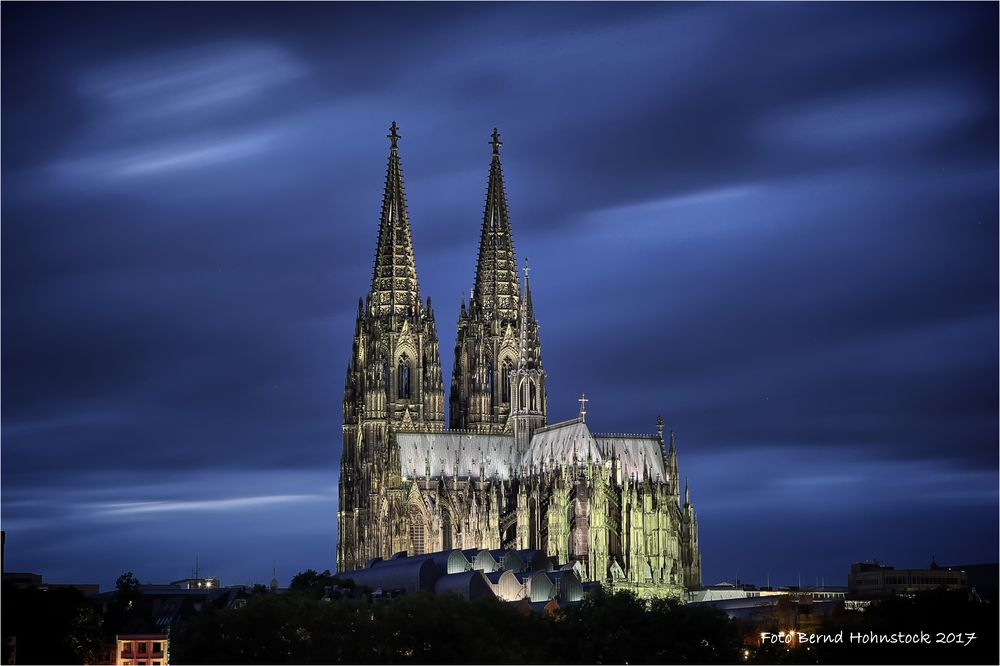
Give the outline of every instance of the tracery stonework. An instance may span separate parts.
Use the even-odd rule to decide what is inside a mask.
[[[394,122],[389,135],[391,143],[371,289],[359,302],[353,348],[346,376],[338,522],[337,570],[362,568],[369,559],[406,551],[412,554],[448,549],[540,549],[560,562],[579,561],[582,579],[606,582],[647,595],[678,595],[701,582],[697,520],[686,483],[682,503],[674,433],[664,441],[662,419],[655,435],[600,435],[587,429],[584,397],[579,418],[547,426],[546,378],[526,267],[523,288],[518,275],[500,159],[500,135],[495,131],[474,287],[468,303],[461,299],[449,408],[449,428],[445,430],[444,389],[436,324],[430,298],[421,302],[397,144],[400,137]]]

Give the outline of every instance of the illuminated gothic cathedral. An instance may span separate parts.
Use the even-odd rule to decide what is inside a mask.
[[[397,143],[400,137],[394,122],[370,293],[359,301],[352,353],[346,376],[338,522],[337,568],[341,572],[363,567],[368,560],[406,550],[410,555],[449,549],[538,549],[560,562],[578,561],[584,580],[603,581],[647,595],[680,595],[683,589],[701,585],[697,520],[685,482],[683,502],[673,432],[665,443],[661,418],[655,435],[603,435],[589,431],[584,400],[578,419],[547,424],[549,399],[527,269],[521,286],[514,249],[500,159],[499,134],[495,131],[474,283],[468,305],[461,299],[446,428],[445,394],[436,321],[430,298],[421,302]]]

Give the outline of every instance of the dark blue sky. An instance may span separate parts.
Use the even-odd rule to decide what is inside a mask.
[[[380,5],[5,4],[2,9],[2,513],[9,570],[41,571],[49,580],[112,582],[124,569],[152,582],[184,577],[195,562],[227,583],[270,580],[273,559],[283,582],[300,569],[334,567],[341,402],[357,300],[369,286],[391,120],[398,121],[421,292],[434,300],[447,378],[461,292],[471,287],[489,160],[489,132],[499,126],[517,253],[530,258],[554,421],[573,416],[585,391],[593,430],[653,432],[658,413],[677,431],[680,463],[699,514],[705,578],[844,583],[850,562],[874,557],[899,566],[996,561],[998,546],[998,10],[996,4],[654,4]]]

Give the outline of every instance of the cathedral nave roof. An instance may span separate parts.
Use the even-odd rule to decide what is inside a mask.
[[[578,418],[536,430],[524,455],[519,457],[512,435],[465,432],[399,432],[395,435],[399,454],[402,475],[406,478],[426,478],[429,465],[431,478],[479,478],[481,464],[486,478],[509,480],[512,471],[524,473],[537,472],[544,467],[572,465],[574,459],[580,464],[586,464],[589,458],[596,464],[605,464],[614,459],[620,467],[623,478],[646,479],[647,473],[653,481],[667,480],[661,441],[655,436],[617,434],[593,435],[584,421]]]
[[[460,477],[479,478],[481,463],[486,478],[508,480],[510,469],[517,467],[518,457],[515,449],[513,436],[500,434],[446,432],[398,432],[396,436],[402,475],[407,478],[426,478],[428,464],[431,478],[453,477],[456,473]]]

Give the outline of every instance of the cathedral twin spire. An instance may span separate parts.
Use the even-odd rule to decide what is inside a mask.
[[[460,310],[451,395],[451,428],[497,431],[509,430],[514,397],[513,374],[520,368],[541,372],[540,346],[525,272],[524,303],[515,255],[500,156],[501,138],[494,128],[491,139],[492,152],[474,282],[467,311],[463,302]],[[382,358],[383,368],[369,367],[372,381],[385,387],[390,400],[397,398],[413,401],[415,397],[397,387],[408,385],[408,379],[418,368],[405,372],[406,363],[413,363],[418,348],[407,350],[402,372],[389,373],[400,364],[406,332],[416,326],[424,327],[436,346],[437,336],[432,313],[421,305],[413,245],[398,149],[399,129],[394,121],[389,132],[390,149],[370,293],[358,322],[367,321],[391,337],[384,338],[372,328],[372,335],[384,341],[376,343],[375,355]],[[544,424],[543,373],[535,379],[535,392],[529,402],[539,424]],[[432,373],[440,372],[436,359],[418,359],[421,372],[427,362]],[[386,407],[389,413],[399,413],[398,405]]]
[[[496,318],[502,321],[515,321],[518,311],[520,292],[517,266],[514,250],[499,150],[501,143],[498,130],[494,127],[491,143],[493,150],[488,182],[483,222],[472,299],[472,308],[481,312],[488,319]]]
[[[372,314],[379,317],[415,314],[420,305],[420,299],[409,220],[397,143],[400,138],[397,124],[393,122],[388,137],[391,143],[375,258],[369,304]]]
[[[393,121],[388,136],[391,143],[375,257],[369,304],[373,314],[377,316],[410,314],[420,303],[418,281],[398,147],[400,136],[397,124]],[[494,128],[490,143],[493,149],[475,279],[470,304],[472,311],[507,322],[517,322],[521,295],[499,150],[502,145],[498,130]]]

